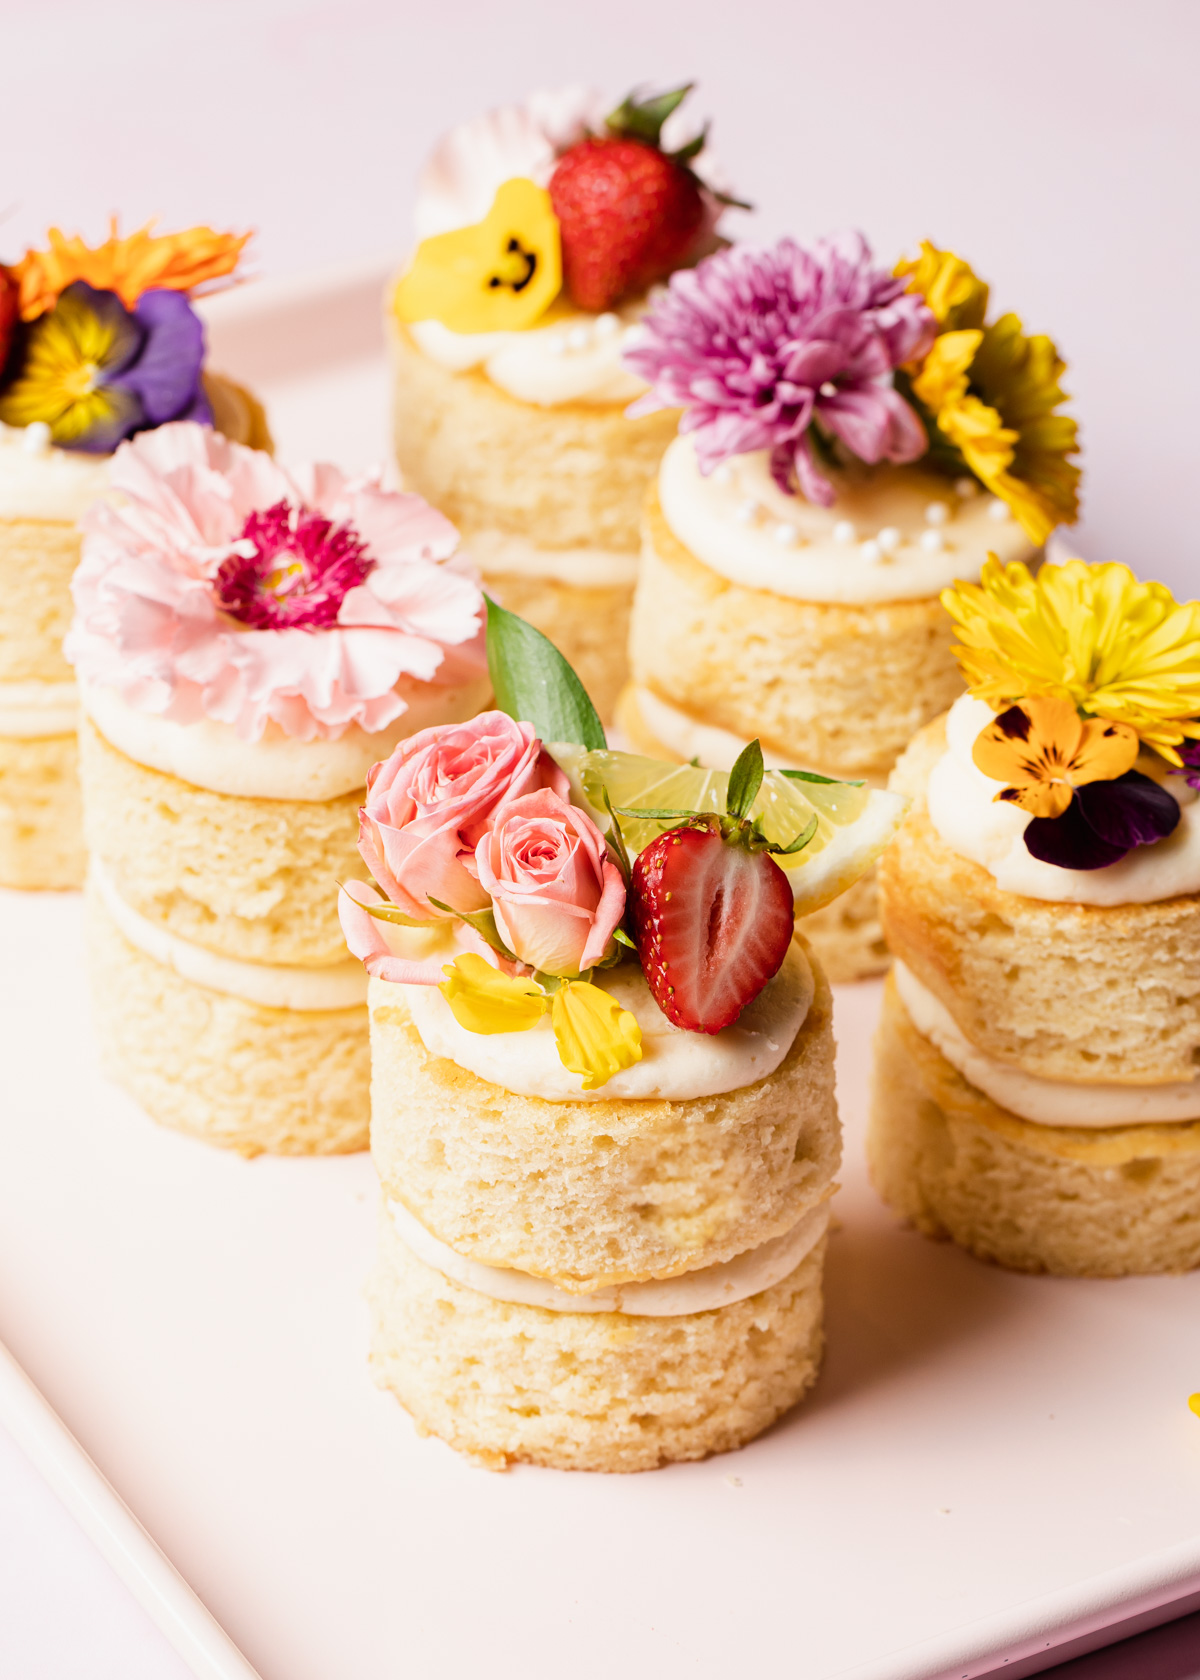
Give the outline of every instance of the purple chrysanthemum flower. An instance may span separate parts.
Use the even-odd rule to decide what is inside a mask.
[[[345,594],[363,583],[376,563],[351,525],[336,525],[316,512],[280,501],[263,511],[249,514],[233,554],[221,564],[212,585],[217,602],[227,614],[255,629],[322,628],[336,622]]]
[[[849,233],[805,248],[787,238],[768,250],[739,245],[712,255],[695,269],[675,272],[665,296],[644,317],[642,339],[624,355],[629,366],[653,386],[630,408],[633,415],[682,406],[681,432],[693,433],[700,470],[706,474],[728,456],[769,448],[772,474],[783,489],[792,490],[792,471],[805,497],[824,506],[834,502],[834,490],[814,459],[810,430],[814,424],[864,462],[915,460],[928,443],[920,419],[893,387],[893,368],[924,353],[935,335],[935,319],[922,298],[905,290],[905,282],[876,265],[864,237]]]

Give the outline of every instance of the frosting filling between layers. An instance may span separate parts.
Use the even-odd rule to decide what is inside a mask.
[[[39,739],[74,733],[77,727],[78,713],[78,691],[75,682],[33,681],[0,683],[0,736],[16,739]]]
[[[545,578],[582,588],[632,588],[637,580],[638,558],[634,553],[589,548],[544,549],[523,537],[497,531],[475,530],[465,540],[472,558],[485,577],[509,575]]]
[[[496,386],[515,398],[537,406],[552,407],[574,402],[599,405],[628,403],[646,391],[646,383],[623,366],[622,354],[643,305],[639,303],[616,312],[593,315],[580,312],[559,316],[550,323],[520,331],[470,334],[456,333],[435,319],[411,324],[406,328],[421,353],[449,371],[460,372],[479,367]]]
[[[731,457],[707,477],[701,474],[692,439],[680,435],[668,446],[660,470],[658,489],[663,516],[675,536],[704,564],[736,584],[818,604],[866,605],[934,597],[957,580],[975,580],[990,550],[1006,561],[1031,558],[1033,548],[1004,505],[981,494],[961,494],[948,479],[918,467],[883,466],[839,479],[837,503],[827,509],[781,490],[771,477],[767,450]]]
[[[82,684],[83,709],[110,744],[135,762],[208,790],[237,797],[324,802],[364,788],[370,766],[387,758],[400,740],[432,725],[466,721],[478,712],[491,691],[487,679],[453,688],[404,677],[395,686],[408,702],[408,709],[382,730],[370,734],[353,724],[337,739],[319,738],[307,741],[288,736],[271,721],[260,740],[245,740],[232,725],[209,719],[183,724],[134,708],[113,689]]]
[[[44,434],[28,428],[15,428],[0,424],[0,519],[44,521],[73,527],[85,511],[107,488],[110,457],[60,449],[43,440]]]
[[[354,959],[321,968],[258,964],[223,956],[184,940],[147,919],[122,899],[100,860],[93,855],[89,865],[89,879],[114,923],[130,945],[194,984],[265,1007],[304,1012],[325,1012],[365,1006],[368,978],[360,962]]]
[[[688,1032],[671,1024],[656,1005],[640,969],[631,963],[595,973],[593,981],[634,1015],[642,1032],[642,1059],[595,1090],[582,1090],[582,1077],[561,1063],[548,1014],[526,1032],[477,1034],[460,1025],[437,986],[403,986],[408,1009],[426,1050],[514,1094],[555,1102],[657,1099],[686,1101],[741,1089],[772,1074],[783,1061],[808,1015],[814,992],[813,973],[801,948],[793,942],[779,971],[732,1025],[713,1035]]]
[[[1181,806],[1180,822],[1173,834],[1153,844],[1137,848],[1106,868],[1083,871],[1060,868],[1031,856],[1022,837],[1030,817],[1011,804],[995,801],[1002,784],[979,771],[971,756],[975,740],[995,715],[987,702],[964,695],[957,700],[946,717],[947,750],[931,771],[927,789],[928,812],[933,827],[948,848],[985,868],[1002,890],[1040,901],[1103,906],[1156,902],[1200,891],[1200,801],[1182,776],[1169,775],[1166,763],[1153,754],[1143,754],[1138,769],[1161,780]]]
[[[914,1026],[968,1082],[1003,1109],[1032,1122],[1061,1127],[1108,1128],[1200,1119],[1200,1079],[1151,1085],[1077,1084],[1030,1075],[981,1052],[971,1044],[942,1002],[897,958],[893,967],[899,996]]]
[[[534,1275],[467,1259],[432,1235],[402,1203],[389,1198],[386,1209],[400,1238],[422,1262],[461,1285],[493,1299],[557,1312],[612,1313],[643,1317],[673,1317],[714,1310],[737,1303],[775,1285],[791,1274],[825,1234],[829,1218],[828,1202],[809,1210],[788,1232],[725,1262],[667,1279],[631,1283],[578,1295]]]

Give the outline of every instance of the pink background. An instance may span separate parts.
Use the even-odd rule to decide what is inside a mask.
[[[272,276],[404,252],[414,175],[432,138],[448,124],[540,85],[587,79],[619,96],[635,81],[699,80],[696,111],[713,115],[716,151],[759,214],[737,219],[747,232],[809,236],[857,223],[887,261],[925,234],[962,252],[993,283],[996,302],[1054,337],[1071,365],[1067,383],[1083,426],[1088,483],[1079,547],[1089,558],[1118,558],[1193,594],[1198,557],[1191,487],[1196,467],[1200,253],[1196,204],[1200,8],[1189,0],[919,0],[741,0],[608,0],[604,5],[492,0],[358,0],[306,5],[295,1],[43,0],[34,8],[2,0],[5,158],[0,251],[14,257],[52,221],[96,237],[113,209],[130,225],[157,212],[169,227],[200,221],[259,229],[258,270]]]

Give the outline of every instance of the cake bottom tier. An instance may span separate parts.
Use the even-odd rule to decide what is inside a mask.
[[[93,884],[87,892],[88,954],[92,980],[93,1020],[104,1068],[157,1122],[251,1157],[264,1152],[295,1155],[346,1153],[366,1149],[369,1141],[369,1032],[366,1006],[328,1010],[276,1009],[195,983],[131,944],[116,926]]]
[[[851,889],[817,912],[797,918],[797,927],[811,944],[830,983],[848,983],[873,977],[885,972],[891,960],[879,920],[876,873],[873,867]],[[685,756],[663,743],[647,724],[639,706],[637,686],[630,684],[620,693],[615,720],[634,752],[666,761],[686,762]],[[702,762],[709,763],[729,754],[702,755]],[[733,755],[744,744],[729,737]],[[727,762],[716,766],[728,769]]]
[[[964,1079],[912,1023],[890,978],[876,1044],[868,1154],[873,1181],[882,1198],[927,1236],[951,1239],[981,1258],[1016,1270],[1074,1276],[1111,1276],[1181,1272],[1200,1265],[1200,1121],[1093,1128],[1047,1126],[1028,1121],[1005,1110]]]
[[[761,1433],[798,1401],[816,1380],[822,1349],[823,1237],[788,1277],[752,1297],[713,1310],[674,1317],[639,1317],[625,1314],[561,1312],[496,1300],[456,1282],[417,1259],[385,1217],[369,1295],[372,1313],[371,1364],[378,1383],[394,1393],[423,1433],[436,1435],[480,1464],[498,1470],[518,1461],[571,1470],[636,1472],[734,1449]]]
[[[77,736],[73,730],[69,734],[28,738],[0,737],[0,886],[21,889],[76,889],[82,884],[86,860],[83,842]]]
[[[484,571],[484,587],[503,606],[529,621],[554,643],[574,669],[602,720],[608,725],[614,718],[618,696],[628,677],[627,647],[633,596],[633,585],[581,586],[548,577]]]

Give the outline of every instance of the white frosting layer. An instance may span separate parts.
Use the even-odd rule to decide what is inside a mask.
[[[558,1312],[615,1313],[643,1317],[672,1317],[719,1309],[757,1294],[788,1277],[817,1244],[827,1229],[830,1212],[826,1202],[809,1211],[790,1231],[731,1260],[665,1280],[638,1282],[582,1294],[572,1293],[544,1279],[517,1270],[490,1266],[464,1257],[432,1235],[400,1202],[388,1199],[387,1210],[401,1239],[424,1264],[470,1289],[494,1299]]]
[[[263,1006],[305,1012],[349,1009],[366,1005],[367,977],[361,963],[353,959],[325,967],[313,968],[252,963],[219,955],[184,940],[142,916],[120,896],[100,860],[91,857],[89,875],[115,925],[131,945],[192,983]]]
[[[965,1079],[1001,1107],[1025,1119],[1047,1125],[1086,1128],[1104,1128],[1200,1119],[1200,1079],[1151,1085],[1081,1084],[1050,1080],[1027,1073],[984,1054],[969,1042],[942,1002],[920,982],[899,959],[894,966],[897,989],[912,1023]]]
[[[642,304],[598,315],[579,312],[555,313],[549,323],[517,332],[460,334],[434,320],[410,324],[408,330],[422,354],[454,373],[480,367],[495,385],[520,400],[546,408],[572,402],[591,404],[626,404],[646,390],[646,383],[623,366],[622,355],[630,341]]]
[[[995,801],[1002,784],[984,775],[972,761],[974,740],[995,715],[985,702],[962,695],[947,717],[947,750],[931,772],[927,792],[930,819],[941,840],[954,851],[986,868],[1002,890],[1037,900],[1104,906],[1155,902],[1200,891],[1200,804],[1182,776],[1169,776],[1167,765],[1155,755],[1142,757],[1137,768],[1162,780],[1182,807],[1179,825],[1171,836],[1152,845],[1138,847],[1112,866],[1088,871],[1063,869],[1034,858],[1025,847],[1023,834],[1030,817],[1009,803]]]
[[[134,708],[113,690],[88,684],[82,687],[83,708],[109,743],[134,761],[212,791],[242,797],[324,802],[364,787],[370,766],[387,758],[400,740],[431,725],[468,720],[483,707],[491,690],[488,679],[453,689],[402,677],[396,688],[408,700],[409,709],[384,729],[370,734],[353,725],[338,739],[301,740],[288,736],[271,721],[259,741],[246,741],[232,726],[209,718],[193,724],[181,724]]]
[[[701,475],[692,438],[679,436],[669,445],[660,468],[659,495],[664,517],[676,537],[707,566],[740,585],[812,602],[861,604],[934,597],[956,580],[975,580],[990,550],[1005,562],[1030,558],[1033,548],[1004,505],[982,494],[959,493],[945,478],[916,466],[882,466],[838,479],[838,501],[828,509],[781,491],[770,475],[766,450],[733,457],[707,477]]]
[[[585,548],[552,550],[538,547],[526,538],[496,531],[474,531],[471,536],[469,546],[472,560],[479,566],[485,580],[492,575],[513,575],[548,578],[578,587],[633,587],[637,580],[638,558],[634,553]]]
[[[440,991],[434,986],[405,986],[406,1001],[425,1048],[431,1055],[447,1058],[483,1080],[517,1094],[552,1101],[593,1101],[655,1099],[685,1101],[743,1088],[773,1073],[787,1054],[809,1011],[814,987],[812,972],[801,948],[793,943],[779,972],[731,1026],[714,1035],[687,1032],[671,1024],[655,1004],[641,970],[631,963],[595,975],[595,982],[635,1016],[642,1031],[642,1059],[596,1090],[583,1091],[581,1075],[566,1070],[559,1058],[548,1013],[525,1033],[473,1034],[458,1023]]]
[[[18,683],[0,683],[0,736],[21,739],[44,738],[73,733],[77,728],[78,706],[78,692],[75,682],[26,681]]]
[[[107,488],[110,456],[60,449],[49,444],[48,431],[41,423],[23,429],[0,425],[0,519],[26,519],[59,522],[73,526],[88,507]]]

